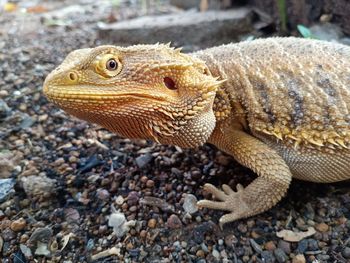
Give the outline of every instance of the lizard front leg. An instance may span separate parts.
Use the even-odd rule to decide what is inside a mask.
[[[238,162],[254,171],[259,177],[244,189],[241,185],[237,185],[237,191],[233,191],[228,185],[222,185],[223,191],[210,184],[205,184],[204,189],[214,195],[219,201],[214,201],[204,200],[197,202],[200,207],[230,211],[230,213],[225,215],[220,218],[220,225],[242,218],[244,218],[258,214],[267,210],[276,204],[286,193],[291,181],[292,175],[285,161],[277,153],[267,145],[259,140],[244,132],[235,128],[219,129],[215,130],[209,142],[214,144],[222,150],[232,155]]]

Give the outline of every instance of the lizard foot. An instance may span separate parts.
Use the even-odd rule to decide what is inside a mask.
[[[211,184],[204,184],[204,190],[212,194],[216,198],[221,201],[200,200],[197,204],[200,207],[206,207],[204,208],[223,210],[230,211],[231,213],[222,216],[219,221],[221,229],[224,224],[225,224],[247,216],[249,212],[249,209],[242,198],[244,190],[243,186],[238,183],[236,187],[237,191],[232,190],[230,186],[223,184],[222,187],[223,191],[218,189],[218,188]]]

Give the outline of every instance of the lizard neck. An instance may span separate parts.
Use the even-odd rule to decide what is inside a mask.
[[[222,80],[227,80],[223,84],[218,87],[214,101],[213,106],[213,110],[216,120],[217,126],[230,121],[227,119],[235,119],[244,129],[248,127],[246,117],[246,111],[244,105],[241,104],[239,95],[237,92],[237,88],[240,84],[238,78],[235,78],[237,72],[235,72],[235,65],[227,58],[222,58],[226,56],[223,54],[217,54],[215,48],[205,50],[201,51],[191,54],[194,56],[204,61],[209,70],[213,77],[216,77]]]

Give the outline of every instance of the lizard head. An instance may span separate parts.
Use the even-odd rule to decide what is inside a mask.
[[[71,52],[66,58],[63,63],[48,75],[44,84],[43,91],[49,100],[67,112],[77,117],[100,125],[111,131],[128,138],[138,138],[151,139],[161,143],[178,145],[184,147],[193,147],[204,143],[210,135],[215,125],[215,119],[212,107],[217,87],[222,83],[212,76],[203,61],[182,53],[177,49],[171,48],[167,45],[155,44],[157,45],[138,45],[125,48],[113,46],[101,46],[94,48],[81,49]]]

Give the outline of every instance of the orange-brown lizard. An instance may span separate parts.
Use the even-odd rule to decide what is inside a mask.
[[[46,78],[44,85],[44,94],[54,103],[69,113],[82,119],[96,123],[124,137],[150,139],[160,143],[178,145],[182,147],[194,147],[208,142],[231,155],[239,162],[254,171],[259,177],[245,188],[238,184],[236,192],[226,185],[221,186],[223,191],[208,183],[203,187],[220,201],[201,200],[198,206],[230,211],[219,219],[221,224],[258,214],[272,207],[285,195],[293,177],[304,180],[325,183],[350,179],[350,47],[339,44],[298,38],[269,38],[216,47],[190,54],[182,54],[179,49],[174,49],[166,45],[138,45],[125,48],[113,46],[102,46],[94,48],[77,50],[69,54],[63,63]]]

